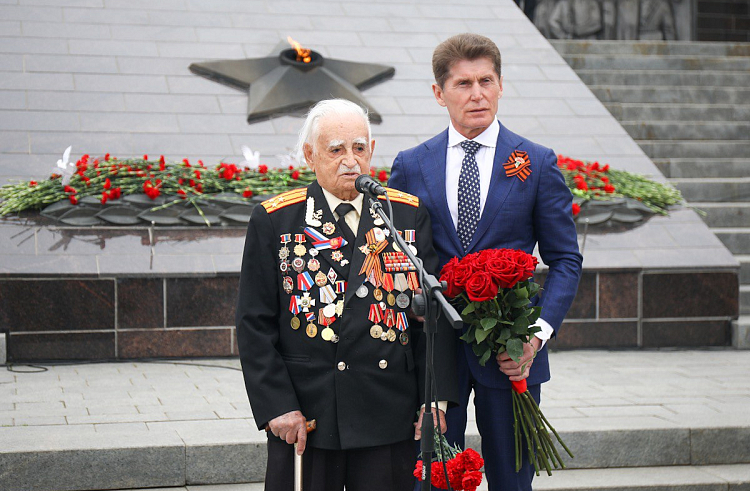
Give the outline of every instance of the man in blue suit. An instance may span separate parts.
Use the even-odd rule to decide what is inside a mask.
[[[463,447],[469,397],[473,389],[477,424],[481,437],[486,476],[490,491],[532,490],[533,469],[526,455],[521,472],[515,473],[513,421],[510,382],[526,379],[531,393],[539,403],[541,384],[550,379],[546,341],[558,331],[576,293],[582,265],[572,213],[572,197],[558,168],[554,152],[509,131],[496,118],[498,101],[502,95],[501,56],[497,47],[488,37],[472,34],[461,34],[444,41],[435,50],[432,63],[436,82],[432,87],[437,102],[448,110],[450,125],[445,131],[416,147],[400,152],[393,163],[389,186],[418,196],[426,205],[431,215],[434,243],[442,266],[452,258],[489,248],[519,249],[531,253],[537,244],[543,261],[549,268],[541,297],[534,300],[543,308],[538,323],[542,329],[525,347],[521,363],[513,362],[504,352],[481,367],[468,344],[458,343],[458,369],[461,405],[447,411],[448,440]]]

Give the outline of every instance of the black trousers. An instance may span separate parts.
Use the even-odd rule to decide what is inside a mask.
[[[414,440],[407,440],[402,442],[381,446],[348,450],[326,450],[307,447],[303,456],[303,491],[309,491],[404,491],[412,490],[414,485],[413,471],[415,466]],[[293,491],[294,471],[293,463],[294,449],[293,445],[275,440],[268,440],[268,459],[265,486],[265,491]]]

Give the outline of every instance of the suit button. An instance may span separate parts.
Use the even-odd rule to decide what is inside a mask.
[[[382,369],[386,369],[388,365],[388,362],[384,359],[379,361],[379,368]]]
[[[340,371],[344,371],[347,367],[346,363],[342,361],[340,361],[337,365],[338,370]]]

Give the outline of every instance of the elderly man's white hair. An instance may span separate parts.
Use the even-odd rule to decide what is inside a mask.
[[[371,133],[371,128],[368,114],[362,107],[355,103],[344,99],[331,99],[321,101],[311,108],[307,115],[305,122],[299,133],[298,142],[295,151],[297,158],[300,163],[306,163],[304,155],[303,147],[305,143],[309,143],[315,148],[314,143],[318,136],[318,124],[321,118],[332,114],[341,115],[353,115],[360,116],[364,121],[366,125],[368,134],[368,143],[372,140]]]

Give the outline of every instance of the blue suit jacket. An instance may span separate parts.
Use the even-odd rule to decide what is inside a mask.
[[[549,269],[542,294],[536,301],[542,308],[541,317],[551,325],[557,332],[576,294],[582,266],[582,257],[578,250],[577,236],[571,210],[572,196],[557,166],[557,158],[553,151],[530,141],[510,131],[501,124],[497,144],[490,186],[484,209],[467,253],[493,248],[519,249],[531,253],[538,242],[541,257]],[[389,186],[418,196],[425,204],[431,215],[434,245],[439,257],[441,266],[455,256],[460,258],[465,255],[450,214],[446,199],[446,158],[448,134],[447,129],[435,137],[413,148],[400,152],[393,163]],[[508,388],[509,382],[507,376],[500,372],[493,358],[482,368],[472,350],[462,342],[465,358],[475,379],[484,385],[495,388]],[[515,149],[527,152],[531,167],[531,175],[523,182],[517,177],[507,177],[503,165]],[[536,384],[550,380],[546,346],[537,354],[527,383]]]

